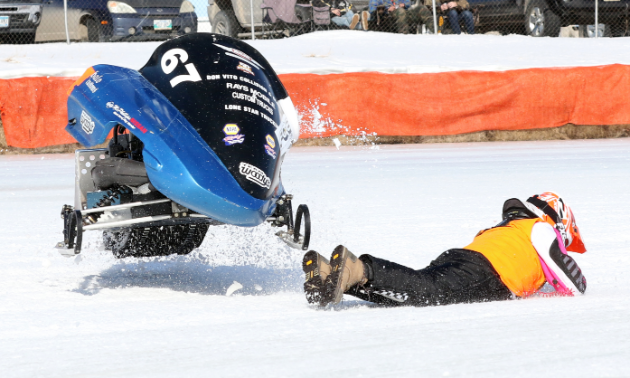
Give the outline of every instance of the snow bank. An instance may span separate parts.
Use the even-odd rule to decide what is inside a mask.
[[[266,57],[278,73],[312,73],[321,74],[376,71],[387,73],[429,73],[464,70],[493,71],[545,67],[596,66],[618,63],[630,65],[630,38],[575,39],[571,38],[535,38],[516,35],[505,36],[485,35],[405,35],[375,32],[346,31],[318,32],[281,40],[262,40],[248,41]],[[13,78],[29,76],[80,76],[87,67],[97,64],[111,64],[137,69],[144,65],[160,42],[140,43],[76,43],[69,45],[62,43],[27,45],[0,45],[0,78]]]

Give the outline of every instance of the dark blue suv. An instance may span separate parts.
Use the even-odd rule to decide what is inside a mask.
[[[194,7],[189,0],[131,0],[119,1],[97,0],[67,0],[68,12],[68,32],[71,40],[91,41],[95,42],[100,41],[163,40],[197,31],[197,18]],[[57,41],[66,39],[64,17],[63,0],[44,0],[42,4],[42,17],[41,22],[37,30],[36,41]]]

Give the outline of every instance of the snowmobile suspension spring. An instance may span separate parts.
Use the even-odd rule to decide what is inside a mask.
[[[108,189],[106,196],[96,203],[95,207],[106,207],[111,205],[116,199],[120,199],[122,193],[128,190],[125,186],[116,186],[109,190]],[[92,224],[96,222],[101,215],[101,213],[95,213],[88,216],[86,220],[88,224]]]

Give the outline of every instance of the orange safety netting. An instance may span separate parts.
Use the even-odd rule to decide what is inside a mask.
[[[321,75],[311,74],[287,74],[279,75],[300,114],[302,138],[308,138],[338,135],[358,135],[364,133],[388,136],[452,135],[487,130],[516,130],[555,127],[569,123],[587,125],[630,124],[630,108],[624,103],[630,94],[630,65],[608,65],[595,67],[526,69],[497,72],[463,71],[426,74],[388,74],[372,72]],[[67,122],[66,107],[67,91],[76,78],[39,77],[0,80],[0,110],[8,146],[32,148],[75,142],[63,129]]]
[[[48,77],[31,77],[15,79],[0,80],[0,113],[7,143],[10,146],[24,148],[32,148],[72,143],[77,142],[63,129],[67,123],[67,111],[66,107],[67,91],[76,78]]]
[[[388,136],[451,135],[487,130],[514,130],[557,127],[569,123],[587,125],[630,124],[630,108],[626,103],[630,90],[630,65],[611,65],[595,67],[530,69],[495,72],[464,71],[430,74],[402,74],[354,73],[323,75],[305,74],[280,75],[302,117],[302,137],[328,136],[340,134],[355,135],[365,132]]]

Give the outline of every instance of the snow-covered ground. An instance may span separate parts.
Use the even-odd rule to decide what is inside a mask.
[[[390,73],[421,73],[466,70],[494,71],[540,67],[560,67],[591,66],[620,63],[630,65],[630,38],[535,38],[516,35],[505,36],[485,35],[406,35],[388,33],[341,30],[337,31],[318,32],[280,40],[262,40],[248,41],[264,55],[278,73],[315,73],[319,74],[376,71]],[[89,67],[96,64],[110,64],[138,69],[145,64],[159,43],[146,43],[58,43],[27,45],[0,45],[0,79],[30,76],[79,76]]]
[[[77,258],[63,258],[51,247],[62,238],[59,209],[73,197],[73,161],[71,155],[0,156],[0,377],[443,377],[630,377],[630,236],[627,219],[630,200],[630,139],[590,141],[530,142],[387,146],[375,147],[297,148],[290,152],[283,168],[284,183],[298,203],[308,203],[313,219],[312,248],[327,254],[341,242],[357,254],[368,253],[420,268],[447,248],[465,246],[479,230],[498,223],[503,200],[555,189],[572,205],[589,253],[575,256],[589,282],[587,294],[571,298],[535,298],[514,301],[421,308],[382,309],[349,297],[334,309],[322,310],[307,305],[301,290],[301,252],[289,249],[276,239],[271,228],[264,226],[252,229],[214,227],[200,249],[188,256],[117,260],[102,250],[97,233],[89,234],[85,251]],[[235,280],[244,287],[229,297],[224,294]]]

